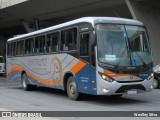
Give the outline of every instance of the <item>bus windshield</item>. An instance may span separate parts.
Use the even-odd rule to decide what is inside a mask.
[[[145,28],[141,26],[124,25],[120,25],[102,24],[98,24],[96,27],[97,38],[98,52],[98,59],[100,62],[112,65],[121,66],[137,66],[144,65],[148,64],[152,62],[152,53],[150,47],[149,40]]]

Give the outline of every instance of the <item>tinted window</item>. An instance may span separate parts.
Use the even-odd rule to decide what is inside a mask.
[[[65,30],[61,32],[61,49],[62,51],[71,50],[76,50],[77,48],[77,30],[78,29],[75,28],[71,29]]]
[[[14,43],[11,43],[11,55],[14,56],[16,55],[16,42],[12,42]]]
[[[24,53],[24,41],[22,40],[23,41],[19,41],[17,42],[16,55],[23,55]]]
[[[35,37],[35,52],[34,50],[35,54],[41,53],[44,53],[45,51],[45,36],[43,35],[44,36]]]
[[[80,47],[80,55],[83,56],[88,56],[89,54],[89,34],[83,34],[82,36],[81,34]]]
[[[28,38],[30,39],[26,39],[25,42],[25,54],[33,54],[34,48],[34,38]]]
[[[48,34],[47,37],[47,41],[46,52],[54,52],[58,51],[58,43],[59,37],[59,33],[58,32],[56,33]]]

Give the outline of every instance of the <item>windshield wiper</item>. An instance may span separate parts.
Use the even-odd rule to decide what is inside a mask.
[[[125,26],[126,35],[126,39],[127,37],[129,48],[130,56],[131,66],[132,64],[132,56],[131,55],[133,51],[132,46],[131,46],[129,38],[127,32],[126,28]],[[134,51],[139,58],[143,64],[144,68],[146,65],[146,64],[144,60],[142,58],[138,53],[137,51]]]
[[[134,51],[136,54],[138,56],[142,63],[143,63],[143,66],[145,67],[146,65],[145,61],[142,59],[142,57],[140,56],[137,51]],[[129,44],[130,54],[133,52],[131,44],[130,44],[130,41],[127,34],[128,44]],[[132,57],[129,58],[132,60]],[[130,55],[131,56],[131,55]]]
[[[146,67],[146,63],[145,62],[142,58],[137,51],[134,51],[139,58],[143,64],[144,67]]]
[[[145,68],[146,64],[142,58],[138,53],[137,51],[134,51],[140,60],[143,64],[143,65]],[[133,52],[132,47],[130,43],[129,38],[127,36],[129,46],[130,52],[130,54],[134,53]],[[132,57],[129,58],[132,60]],[[131,55],[130,55],[130,56],[131,56]]]

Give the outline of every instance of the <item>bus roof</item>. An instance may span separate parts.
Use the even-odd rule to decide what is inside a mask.
[[[53,26],[43,29],[39,30],[29,33],[25,34],[15,37],[8,39],[8,43],[10,41],[12,41],[20,39],[27,37],[36,35],[41,33],[45,33],[45,32],[53,30],[64,27],[71,25],[73,25],[77,23],[82,23],[86,22],[87,23],[91,23],[94,28],[94,25],[97,23],[110,23],[125,24],[134,25],[138,25],[142,26],[143,24],[143,23],[136,20],[127,19],[123,18],[113,17],[85,17],[81,18],[74,20],[68,22]]]

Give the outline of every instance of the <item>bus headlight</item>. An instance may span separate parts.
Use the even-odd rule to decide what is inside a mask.
[[[154,78],[154,73],[151,73],[147,78],[147,80],[150,80],[153,76]]]
[[[105,80],[109,82],[113,82],[115,80],[109,76],[99,72],[99,74],[103,80]]]

